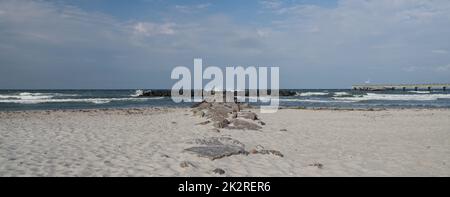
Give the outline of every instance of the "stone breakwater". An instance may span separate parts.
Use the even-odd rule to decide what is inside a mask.
[[[195,116],[206,117],[207,121],[212,122],[213,126],[218,129],[222,128],[233,129],[254,130],[258,130],[262,128],[261,126],[265,124],[265,123],[258,119],[257,114],[247,109],[251,108],[248,104],[234,103],[223,103],[213,102],[211,103],[205,101],[195,105],[192,111]]]
[[[217,132],[221,132],[220,129],[225,129],[242,130],[242,132],[249,131],[259,131],[266,123],[259,119],[258,115],[250,110],[251,106],[245,103],[233,103],[211,102],[203,101],[203,102],[195,104],[192,109],[193,115],[206,118],[206,121],[197,124],[202,125],[211,125],[215,128],[213,130]],[[229,137],[208,137],[210,138],[199,139],[195,139],[189,144],[195,144],[195,146],[187,148],[183,151],[194,153],[201,157],[205,157],[214,160],[229,156],[236,155],[261,154],[272,154],[281,157],[285,156],[280,151],[274,150],[269,150],[265,149],[261,146],[250,150],[245,149],[246,145],[236,139]]]
[[[139,95],[137,96],[144,97],[170,97],[171,95],[171,90],[169,89],[157,89],[153,90],[143,91],[141,95]],[[280,89],[279,92],[279,96],[293,96],[297,95],[297,92],[292,90]],[[245,96],[249,96],[249,90],[246,90],[245,92]],[[195,95],[194,92],[195,94],[194,90],[191,90],[191,95]],[[223,91],[223,95],[225,95],[227,91]],[[268,94],[271,94],[270,90],[268,90]],[[237,95],[237,91],[236,92],[235,90],[234,95]],[[259,96],[259,91],[257,91],[257,95]],[[180,90],[181,92],[183,91],[181,90]]]

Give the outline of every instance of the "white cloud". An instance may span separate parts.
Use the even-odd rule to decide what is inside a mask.
[[[196,5],[196,8],[202,9],[207,8],[212,4],[209,3],[204,3],[206,4],[202,4]]]
[[[264,8],[271,9],[277,9],[281,7],[282,6],[282,2],[278,0],[262,0],[264,1],[260,1],[260,3]]]
[[[435,70],[441,72],[445,72],[450,71],[450,64],[442,66],[440,66],[436,67]]]
[[[445,54],[449,53],[449,51],[440,49],[435,49],[437,50],[432,50],[432,53],[441,54]]]
[[[259,28],[256,32],[259,37],[267,37],[269,34],[269,32],[265,30],[260,29]]]
[[[141,35],[149,36],[160,35],[171,35],[175,34],[175,30],[174,29],[175,23],[167,23],[159,24],[148,22],[137,22],[133,27],[135,33]]]
[[[185,13],[195,13],[206,9],[211,6],[211,3],[202,3],[204,4],[188,5],[175,5],[174,8],[180,12]]]
[[[410,66],[408,67],[404,67],[403,70],[407,72],[414,72],[422,68],[415,66]]]

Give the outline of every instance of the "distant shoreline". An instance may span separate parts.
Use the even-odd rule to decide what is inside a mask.
[[[33,112],[39,113],[43,112],[47,113],[58,112],[88,112],[86,113],[95,112],[104,112],[125,111],[136,110],[140,111],[157,110],[177,110],[190,109],[190,106],[163,106],[159,107],[122,107],[100,108],[90,108],[68,109],[37,109],[15,110],[0,110],[0,114],[28,112],[34,113]],[[370,112],[375,111],[373,112],[380,111],[401,111],[418,110],[418,111],[425,110],[423,111],[431,110],[435,110],[450,111],[450,108],[428,108],[424,107],[408,108],[349,108],[320,107],[304,107],[300,106],[298,107],[280,106],[278,110],[294,110],[317,111],[365,111]],[[253,110],[259,110],[255,105]]]

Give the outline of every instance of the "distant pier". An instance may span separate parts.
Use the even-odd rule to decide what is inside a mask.
[[[441,90],[446,91],[449,87],[450,89],[450,84],[446,83],[448,84],[367,84],[353,85],[352,88],[353,90],[368,91],[375,91],[396,90],[404,90],[402,91],[411,90],[416,90],[414,91],[423,90],[429,90],[427,91],[434,90]]]

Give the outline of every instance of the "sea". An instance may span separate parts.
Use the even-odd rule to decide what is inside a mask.
[[[0,90],[0,111],[44,110],[67,109],[130,108],[155,107],[188,107],[194,104],[188,102],[176,103],[169,97],[138,97],[142,90],[129,89],[123,90]],[[450,108],[450,91],[437,90],[425,91],[427,90],[411,91],[394,90],[384,91],[368,92],[345,89],[291,89],[297,93],[292,96],[279,97],[279,105],[283,107],[322,108],[356,108],[360,109],[375,108]],[[259,102],[254,105],[267,105],[267,103]]]

